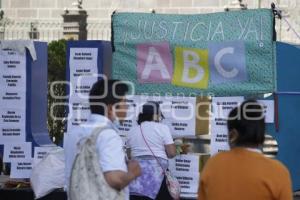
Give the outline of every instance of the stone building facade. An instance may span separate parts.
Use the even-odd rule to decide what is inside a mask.
[[[154,9],[156,13],[168,13],[183,14],[204,13],[208,13],[224,11],[224,8],[234,6],[234,3],[238,3],[238,0],[82,0],[82,8],[87,11],[88,16],[87,20],[88,24],[88,39],[109,39],[110,35],[110,16],[114,10],[128,12],[150,12]],[[12,23],[17,30],[24,23],[24,29],[32,29],[32,26],[37,26],[38,31],[42,29],[57,29],[57,36],[53,33],[48,33],[50,40],[59,37],[61,25],[63,20],[62,15],[64,11],[72,8],[72,3],[77,2],[76,0],[1,0],[1,8],[4,12],[4,18],[10,21],[7,23],[6,30]],[[284,15],[295,31],[300,33],[300,0],[243,0],[242,3],[247,4],[247,9],[260,8],[270,8],[271,3],[275,2],[278,7],[284,11]],[[276,27],[278,33],[277,38],[278,40],[297,44],[300,44],[300,40],[284,20],[277,20]],[[48,34],[45,32],[44,36]],[[19,26],[15,25],[19,23]]]

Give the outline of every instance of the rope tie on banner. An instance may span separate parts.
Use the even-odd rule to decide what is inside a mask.
[[[288,30],[292,30],[295,35],[296,35],[299,40],[300,40],[300,34],[297,32],[286,18],[287,17],[282,15],[282,10],[275,6],[275,3],[271,3],[271,7],[273,11],[273,13],[276,18],[277,15],[278,19],[283,20],[287,23],[288,27]]]

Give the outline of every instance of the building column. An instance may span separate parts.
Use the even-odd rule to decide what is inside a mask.
[[[69,40],[69,39],[78,40],[86,40],[87,38],[87,18],[88,16],[86,10],[83,9],[81,5],[82,5],[82,0],[78,0],[78,1],[71,4],[75,7],[70,9],[66,9],[64,10],[64,14],[62,15],[63,19],[63,31],[64,39]]]

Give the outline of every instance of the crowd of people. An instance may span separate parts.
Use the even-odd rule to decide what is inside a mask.
[[[127,85],[117,80],[100,80],[93,85],[90,94],[90,105],[91,115],[89,121],[71,133],[65,143],[66,173],[66,179],[67,191],[74,190],[69,183],[74,175],[72,171],[76,156],[80,151],[79,145],[82,144],[82,139],[89,137],[94,131],[96,127],[103,126],[108,127],[101,131],[95,142],[98,162],[107,183],[112,189],[125,193],[121,198],[135,200],[139,199],[144,200],[150,199],[165,200],[172,199],[168,190],[165,176],[163,172],[168,169],[168,159],[176,156],[176,148],[169,128],[160,122],[164,117],[160,109],[159,104],[151,102],[143,105],[142,110],[138,117],[138,126],[134,127],[128,136],[126,152],[121,138],[118,133],[116,125],[125,119],[127,106],[125,100],[125,96],[128,89]],[[278,161],[267,158],[262,154],[261,150],[265,137],[265,127],[263,107],[256,100],[247,100],[230,112],[227,120],[230,151],[219,153],[208,160],[201,174],[198,193],[198,200],[292,200],[291,182],[289,173],[285,166]]]

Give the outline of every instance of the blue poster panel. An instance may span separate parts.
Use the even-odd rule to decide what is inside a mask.
[[[267,133],[273,136],[278,143],[279,150],[277,155],[277,159],[284,163],[289,170],[292,177],[293,189],[295,191],[300,189],[300,161],[299,157],[300,149],[299,140],[300,142],[299,125],[299,119],[298,115],[300,112],[300,88],[299,79],[300,69],[299,65],[300,61],[300,49],[292,45],[284,43],[278,42],[276,47],[277,53],[277,84],[278,109],[276,113],[279,120],[275,120],[275,124],[268,124],[267,129]]]

